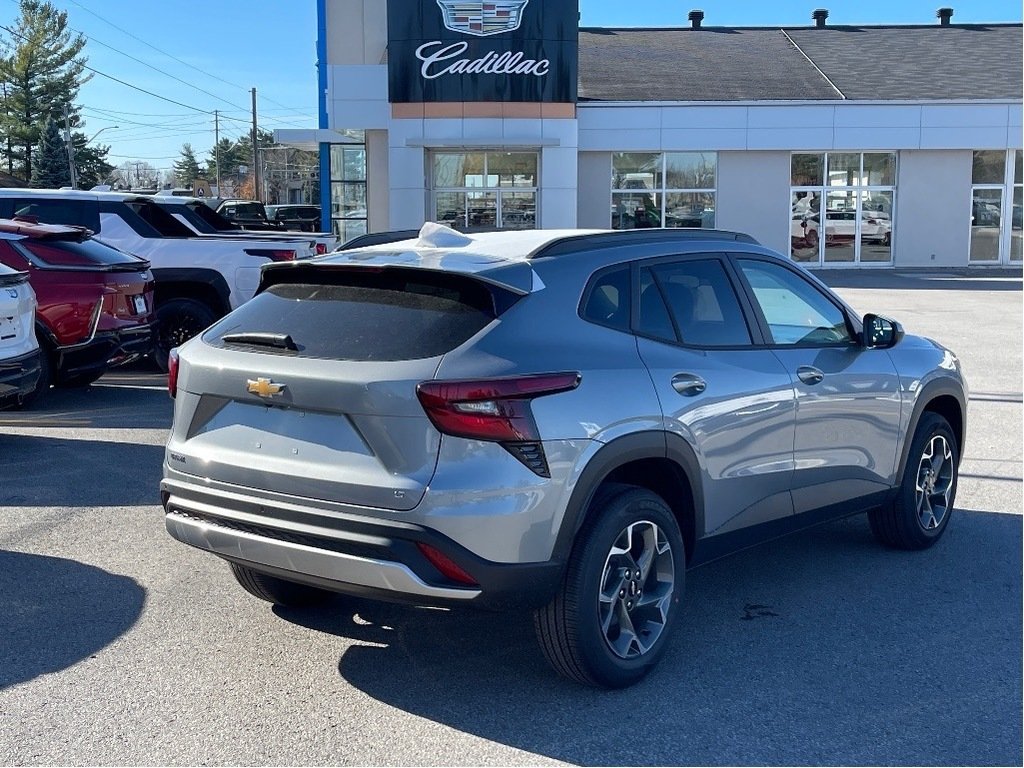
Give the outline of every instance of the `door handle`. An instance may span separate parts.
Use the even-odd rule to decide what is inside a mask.
[[[706,383],[701,377],[691,374],[683,373],[679,373],[672,377],[671,383],[672,387],[680,394],[686,396],[693,396],[702,393],[706,388]]]
[[[797,374],[801,381],[809,385],[814,385],[820,383],[824,377],[824,372],[812,366],[800,366],[797,370]]]

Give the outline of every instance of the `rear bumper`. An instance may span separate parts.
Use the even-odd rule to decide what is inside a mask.
[[[57,372],[61,378],[88,374],[105,370],[110,367],[128,363],[152,352],[154,341],[153,327],[149,325],[140,325],[109,331],[98,331],[88,343],[71,347],[58,348]]]
[[[0,360],[0,400],[23,397],[34,389],[38,380],[40,372],[40,351],[36,349],[29,353],[18,357]]]
[[[486,561],[435,530],[416,524],[345,514],[324,515],[321,511],[284,503],[268,509],[268,500],[164,479],[160,486],[167,531],[177,540],[261,572],[345,594],[398,602],[445,606],[464,605],[493,610],[540,607],[550,601],[564,572],[560,562],[509,564]],[[440,573],[419,550],[417,543],[427,544],[451,559],[478,582],[474,587],[453,582]]]

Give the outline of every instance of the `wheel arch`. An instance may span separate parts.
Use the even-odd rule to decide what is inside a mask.
[[[959,383],[944,379],[931,381],[922,389],[916,400],[901,451],[896,477],[902,478],[906,467],[915,434],[923,414],[927,412],[935,413],[946,419],[952,429],[957,442],[958,454],[962,461],[966,437],[966,409],[965,394]]]
[[[555,544],[555,557],[566,563],[576,537],[592,513],[591,504],[601,489],[611,484],[627,484],[647,489],[657,494],[668,504],[679,524],[686,548],[687,563],[692,557],[696,541],[704,534],[704,506],[700,466],[693,448],[681,436],[658,431],[649,431],[624,436],[606,444],[590,459],[574,487]]]
[[[230,311],[230,290],[226,281],[222,274],[215,270],[199,268],[160,268],[152,270],[154,277],[154,300],[157,305],[173,299],[184,298],[200,301],[210,307],[217,317],[222,317]]]

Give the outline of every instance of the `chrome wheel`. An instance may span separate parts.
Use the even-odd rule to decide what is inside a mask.
[[[658,640],[667,622],[675,581],[675,569],[671,545],[664,531],[651,521],[637,521],[622,530],[606,557],[598,600],[600,626],[608,647],[621,659],[637,658],[648,652]]]
[[[916,511],[921,526],[925,531],[933,530],[939,527],[949,510],[951,492],[953,487],[954,465],[952,451],[944,435],[934,435],[927,444],[923,452],[918,469],[915,490]]]

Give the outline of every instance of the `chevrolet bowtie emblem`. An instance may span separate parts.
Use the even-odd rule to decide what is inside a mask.
[[[247,380],[247,386],[248,392],[255,394],[261,397],[272,397],[280,394],[284,390],[286,385],[274,383],[268,378],[264,378],[260,377],[255,380],[251,379]]]

